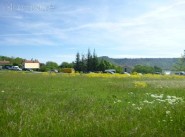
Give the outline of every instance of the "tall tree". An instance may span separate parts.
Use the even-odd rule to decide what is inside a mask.
[[[86,64],[86,59],[84,54],[82,54],[81,61],[81,66],[80,64],[81,68],[81,71],[86,72],[87,70],[87,64],[86,66],[87,62]]]
[[[98,71],[98,67],[99,63],[98,58],[96,54],[95,49],[94,50],[93,54],[92,63],[93,71]]]
[[[107,61],[102,59],[99,64],[98,69],[99,70],[104,72],[106,69],[114,69],[116,67],[114,65]]]
[[[106,67],[106,65],[103,59],[101,59],[101,60],[98,67],[99,71],[105,71]]]
[[[79,51],[76,55],[76,60],[74,64],[76,72],[77,71],[90,72],[90,71],[94,72],[95,71],[105,71],[105,69],[115,69],[119,70],[118,72],[120,72],[121,69],[119,68],[121,67],[117,67],[112,64],[111,63],[107,61],[102,59],[100,62],[96,54],[95,50],[95,48],[92,56],[91,52],[89,48],[88,51],[86,58],[85,55],[82,54],[80,59],[80,56]]]
[[[90,49],[88,49],[87,58],[87,71],[92,71],[93,70],[92,67],[92,57]]]
[[[80,66],[80,56],[79,52],[78,51],[76,55],[75,68],[76,71],[81,71]]]

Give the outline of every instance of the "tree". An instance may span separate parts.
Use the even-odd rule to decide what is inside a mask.
[[[185,49],[184,51],[184,55],[181,55],[181,59],[180,57],[177,63],[176,63],[174,67],[176,69],[174,70],[181,71],[185,71]]]
[[[81,62],[80,67],[81,67],[81,71],[86,72],[87,70],[87,64],[86,66],[87,62],[86,64],[86,59],[84,54],[82,54]]]
[[[160,67],[154,66],[154,72],[160,72],[161,74],[162,70]]]
[[[123,71],[123,67],[119,66],[115,66],[116,72],[118,73],[122,73]]]
[[[79,52],[78,51],[76,55],[75,68],[76,71],[81,71],[80,66],[80,56]]]
[[[114,65],[107,61],[102,59],[99,64],[98,69],[98,70],[103,71],[105,71],[107,69],[112,69],[116,68]]]
[[[87,60],[87,71],[93,71],[93,69],[92,64],[93,66],[92,61],[92,56],[90,50],[91,49],[88,49]]]
[[[18,57],[13,60],[13,64],[14,66],[18,66],[21,67],[22,65],[23,59]]]
[[[2,61],[6,60],[4,61],[10,61],[11,66],[12,65],[21,67],[22,65],[22,63],[24,59],[19,57],[13,58],[15,57],[12,57],[0,56],[0,60]]]
[[[57,69],[58,68],[58,64],[55,62],[49,61],[47,62],[46,63],[46,68],[47,72],[48,70]]]
[[[77,71],[88,72],[93,71],[91,72],[100,71],[105,71],[107,69],[115,69],[119,72],[123,71],[122,70],[122,68],[118,66],[116,66],[107,61],[102,59],[100,62],[96,54],[95,49],[94,50],[93,55],[91,55],[91,52],[89,48],[88,51],[86,58],[82,53],[81,58],[80,57],[79,51],[76,55],[76,60],[74,64],[76,72]]]
[[[92,67],[93,71],[98,71],[98,67],[99,63],[98,58],[96,54],[95,49],[94,49],[92,61],[92,65],[93,69]]]
[[[44,63],[40,63],[40,71],[43,72],[47,71],[46,66]]]
[[[148,66],[136,65],[132,71],[133,72],[144,73],[142,74],[154,73],[154,68],[150,66]]]
[[[62,68],[73,68],[73,64],[71,63],[65,62],[61,62],[63,63],[59,66]]]

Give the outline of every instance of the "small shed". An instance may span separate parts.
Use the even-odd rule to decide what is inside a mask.
[[[132,68],[128,66],[124,65],[126,66],[123,66],[123,73],[131,73],[132,72]]]

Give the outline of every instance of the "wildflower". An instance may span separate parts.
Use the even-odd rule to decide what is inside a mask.
[[[120,101],[122,100],[117,100],[118,103],[122,102]]]
[[[121,103],[122,101],[118,99],[115,101],[114,100],[114,104],[117,103]]]
[[[136,109],[140,111],[142,108],[140,107],[136,107],[138,108]]]
[[[170,111],[166,111],[166,115],[169,115],[171,112]]]
[[[147,100],[142,101],[145,103],[152,104],[154,102],[150,102]]]
[[[150,102],[147,100],[142,101],[145,103],[146,103]]]
[[[151,97],[156,98],[162,99],[163,98],[163,94],[159,95],[153,94],[151,94]]]
[[[157,99],[155,100],[160,102],[159,103],[161,102],[165,102],[166,101],[161,99]]]
[[[142,82],[136,81],[135,83],[134,81],[134,86],[137,88],[144,88],[148,86],[146,82]]]
[[[172,105],[176,103],[176,99],[166,99],[167,102]]]

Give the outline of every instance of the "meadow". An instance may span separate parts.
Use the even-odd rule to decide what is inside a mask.
[[[0,72],[0,136],[3,137],[185,137],[185,76],[179,76],[147,75],[143,75],[109,74],[66,74],[44,73],[39,74],[19,72]]]

